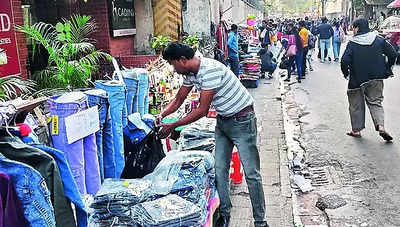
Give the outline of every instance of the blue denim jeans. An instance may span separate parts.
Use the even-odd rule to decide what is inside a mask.
[[[138,77],[134,71],[135,70],[125,70],[121,72],[123,73],[123,77],[127,90],[127,97],[126,101],[127,107],[127,115],[138,112],[138,108],[137,101],[138,103],[139,85],[139,81]]]
[[[295,56],[293,56],[289,57],[289,65],[291,66],[288,70],[288,78],[290,78],[293,70],[293,66],[295,65],[297,70],[298,78],[299,80],[302,75],[303,53],[303,51],[297,51]]]
[[[143,117],[144,115],[149,113],[149,100],[148,96],[149,92],[149,77],[147,73],[142,73],[138,75],[139,83],[139,88],[137,100],[138,106],[138,111],[140,114],[143,119]]]
[[[331,39],[321,39],[320,41],[321,57],[321,61],[324,62],[325,60],[324,56],[323,54],[325,50],[327,51],[327,55],[329,55],[329,54]]]
[[[76,100],[76,102],[64,103],[57,103],[55,100],[59,97],[53,97],[49,100],[50,108],[49,106],[50,116],[58,116],[58,134],[50,133],[52,138],[53,144],[55,148],[64,152],[72,171],[73,176],[81,194],[96,194],[101,185],[100,174],[97,151],[96,139],[94,134],[70,144],[68,144],[65,125],[65,118],[82,110],[87,109],[87,97],[81,100]],[[50,130],[53,126],[54,122],[52,121],[49,126]]]
[[[126,95],[126,88],[124,84],[114,83],[110,81],[95,81],[95,87],[107,91],[109,101],[110,105],[110,111],[112,126],[113,149],[112,154],[104,150],[105,170],[105,178],[119,178],[125,166],[124,153],[123,133],[123,129],[127,124],[127,118]],[[113,159],[114,163],[106,161]]]
[[[114,176],[108,172],[115,172],[115,158],[113,154],[114,149],[113,145],[112,126],[108,99],[106,94],[102,94],[101,89],[95,89],[84,92],[88,95],[89,107],[98,106],[99,114],[100,130],[96,132],[96,140],[98,155],[100,172],[101,182],[103,182],[106,175],[107,177]],[[105,174],[105,166],[107,166],[108,173]]]
[[[78,227],[86,227],[88,224],[88,214],[86,210],[85,206],[80,193],[72,175],[72,171],[71,170],[64,154],[60,151],[56,149],[39,144],[30,144],[30,145],[43,151],[47,153],[52,156],[55,160],[60,171],[61,178],[63,182],[65,195],[75,206],[76,210],[77,224]],[[22,139],[25,142],[30,139],[27,137]]]
[[[339,37],[334,37],[333,40],[333,49],[334,57],[335,59],[339,58],[340,52],[341,43]]]
[[[220,196],[221,201],[220,210],[221,215],[226,216],[230,216],[230,212],[232,206],[230,197],[229,174],[233,146],[237,147],[243,167],[252,205],[253,215],[255,222],[255,226],[265,226],[266,222],[265,211],[265,200],[260,171],[260,163],[259,152],[257,146],[257,120],[254,113],[250,113],[246,116],[242,117],[231,117],[227,118],[221,117],[217,117],[217,123],[215,132],[216,142],[215,159],[216,181],[217,190]]]
[[[0,153],[0,171],[7,173],[12,180],[15,186],[17,195],[21,203],[24,210],[24,215],[30,226],[35,227],[55,227],[56,225],[54,211],[50,197],[50,193],[43,178],[41,176],[37,171],[27,165],[7,159]]]

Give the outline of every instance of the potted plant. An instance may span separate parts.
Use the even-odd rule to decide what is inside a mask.
[[[46,23],[40,22],[33,25],[17,26],[17,30],[25,34],[27,38],[32,40],[35,52],[37,45],[42,45],[47,51],[49,55],[48,64],[46,68],[33,74],[33,79],[37,82],[40,89],[53,88],[74,88],[87,87],[93,72],[97,70],[99,66],[99,62],[103,59],[107,59],[111,61],[111,57],[109,54],[96,50],[95,45],[95,40],[89,38],[91,34],[97,30],[97,26],[90,16],[73,15],[70,19],[64,19],[55,26]]]
[[[188,45],[193,49],[196,51],[198,48],[200,44],[200,39],[195,35],[190,35],[186,37],[183,42]]]
[[[158,36],[153,38],[152,43],[152,48],[155,49],[155,50],[157,54],[161,54],[162,52],[168,45],[171,41],[171,38],[167,36],[160,35]]]

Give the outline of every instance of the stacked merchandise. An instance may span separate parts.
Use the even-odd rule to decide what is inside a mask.
[[[206,151],[213,152],[215,148],[215,133],[216,119],[210,118],[203,118],[185,127],[181,132],[179,142],[181,150],[202,150]]]
[[[240,75],[240,78],[243,85],[248,88],[254,88],[258,87],[258,79],[260,78],[261,72],[261,61],[258,56],[252,55],[242,55],[241,57],[241,61],[240,63],[242,71]]]
[[[204,151],[186,151],[184,152],[174,152],[170,153],[163,159],[152,173],[141,179],[133,180],[108,180],[105,182],[91,205],[92,208],[90,222],[95,226],[110,226],[110,223],[125,226],[135,226],[135,224],[139,224],[143,226],[165,226],[172,223],[181,226],[175,221],[180,220],[183,226],[199,226],[207,223],[208,209],[208,202],[211,197],[216,197],[214,161],[212,154]],[[173,204],[175,205],[161,206],[164,204]]]

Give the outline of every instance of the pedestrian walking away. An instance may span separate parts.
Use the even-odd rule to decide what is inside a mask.
[[[392,70],[397,55],[393,47],[383,38],[370,31],[369,25],[366,19],[361,18],[354,21],[353,24],[354,38],[348,44],[341,60],[341,69],[345,78],[349,80],[347,93],[349,104],[349,110],[352,129],[347,135],[355,137],[361,137],[361,132],[365,127],[365,102],[369,108],[375,129],[384,140],[390,141],[394,138],[385,130],[384,123],[383,92],[384,85],[383,80],[388,78],[393,75]]]
[[[345,36],[344,31],[341,26],[339,22],[335,22],[333,25],[334,36],[333,37],[333,45],[334,61],[337,62],[339,61],[339,57],[341,48],[341,44],[345,42]]]
[[[331,39],[334,33],[332,27],[326,22],[328,21],[326,17],[323,17],[322,19],[322,23],[317,29],[316,34],[319,34],[320,43],[321,55],[321,61],[322,63],[325,62],[325,50],[328,56],[331,44]]]
[[[175,98],[166,108],[159,118],[165,117],[175,112],[182,104],[194,86],[200,93],[200,106],[179,121],[171,124],[163,124],[160,134],[161,138],[166,138],[174,129],[180,126],[189,124],[207,115],[212,103],[218,114],[215,132],[216,143],[215,152],[216,186],[221,200],[220,209],[220,217],[217,221],[217,227],[228,227],[230,220],[230,214],[232,206],[230,196],[229,173],[232,154],[233,146],[237,147],[243,166],[253,209],[254,225],[257,227],[263,227],[268,226],[265,215],[265,201],[261,175],[260,174],[260,158],[257,146],[257,119],[253,108],[254,100],[247,90],[240,82],[238,78],[223,64],[213,59],[196,57],[193,50],[189,46],[175,42],[168,45],[163,52],[163,58],[169,62],[179,74],[184,76],[183,86],[179,90]]]

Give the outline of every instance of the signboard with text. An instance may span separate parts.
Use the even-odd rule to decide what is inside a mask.
[[[11,0],[0,0],[0,77],[11,75],[18,75],[21,73],[18,53],[16,40],[16,36],[14,28],[12,7]]]
[[[135,13],[134,4],[134,0],[111,0],[110,3],[109,9],[110,21],[110,25],[112,36],[115,37],[132,35],[136,34]]]

